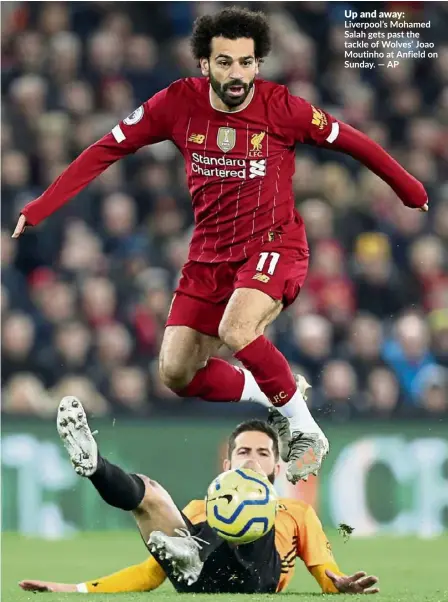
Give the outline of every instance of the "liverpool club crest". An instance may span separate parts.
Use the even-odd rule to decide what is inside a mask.
[[[217,135],[217,144],[220,149],[225,153],[226,153],[234,148],[236,141],[236,130],[232,128],[224,127],[219,127]]]

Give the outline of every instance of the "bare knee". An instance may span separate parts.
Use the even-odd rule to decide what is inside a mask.
[[[150,536],[153,531],[162,531],[169,535],[174,535],[176,528],[186,527],[182,515],[169,494],[160,484],[145,476],[139,475],[145,483],[145,492],[144,497],[139,506],[133,513],[135,519],[140,532],[145,542],[148,542]]]
[[[180,327],[167,327],[164,337],[160,354],[159,367],[159,371],[160,377],[163,383],[174,392],[179,392],[187,387],[193,379],[197,371],[205,366],[209,357],[212,355],[214,350],[221,344],[219,339],[202,334],[187,327],[178,326]]]
[[[138,514],[152,514],[155,508],[157,508],[167,502],[166,498],[170,496],[163,487],[157,482],[144,475],[138,475],[143,481],[145,485],[145,490],[143,498],[135,512]]]
[[[261,332],[257,334],[257,329],[251,324],[246,324],[236,321],[226,320],[224,317],[219,326],[219,336],[222,342],[233,351],[237,352],[242,349],[254,340]]]
[[[280,312],[282,307],[281,301],[271,299],[269,296],[259,291],[250,289],[237,289],[233,294],[227,306],[219,326],[219,336],[222,342],[228,346],[234,352],[238,352],[264,333],[266,328],[277,316]]]
[[[176,329],[176,326],[166,330],[160,353],[159,362],[159,372],[162,382],[170,389],[176,392],[181,390],[188,386],[197,371],[196,352],[196,345],[193,337],[189,335],[189,331],[186,332],[182,329]]]
[[[177,392],[187,387],[194,377],[195,373],[197,372],[198,366],[189,362],[182,362],[180,358],[173,357],[171,358],[160,359],[159,366],[159,372],[162,383],[173,391]]]

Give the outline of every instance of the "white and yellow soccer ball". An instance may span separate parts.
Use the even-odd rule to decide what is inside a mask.
[[[255,541],[270,531],[274,524],[277,510],[277,498],[274,488],[266,477],[250,469],[243,468],[227,471],[219,475],[211,484],[208,489],[206,499],[206,514],[208,523],[223,539],[238,544],[245,544]]]

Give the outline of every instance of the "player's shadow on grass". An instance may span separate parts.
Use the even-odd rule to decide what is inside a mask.
[[[322,599],[326,599],[321,592],[292,592],[286,592],[279,594],[238,594],[238,599],[243,598],[252,598],[256,597],[255,600],[262,600],[268,602],[272,599],[278,601],[280,595],[282,599],[286,597],[290,598],[295,597],[299,599],[303,597],[318,597]],[[195,593],[194,596],[198,598],[210,599],[211,594],[201,593]],[[231,594],[224,593],[219,594],[212,594],[212,596],[222,597],[223,599]],[[185,592],[187,596],[188,595],[192,595],[191,593]],[[143,593],[147,594],[147,592],[140,592]]]
[[[299,597],[303,596],[312,597],[310,596],[322,598],[323,595],[322,592],[283,592],[285,593],[281,593],[281,598],[288,597],[298,596]],[[278,594],[276,594],[277,598]]]
[[[247,598],[256,596],[256,600],[263,600],[267,602],[271,600],[279,600],[279,595],[282,599],[286,597],[290,598],[295,597],[301,598],[305,596],[308,597],[316,597],[323,598],[323,594],[320,592],[292,592],[286,592],[279,594],[238,594],[238,598],[242,598],[247,597]],[[209,598],[210,594],[202,593],[195,593],[194,596],[199,598],[203,597],[205,598]],[[230,595],[226,593],[222,593],[220,594],[211,594],[214,596],[218,596],[223,598]]]

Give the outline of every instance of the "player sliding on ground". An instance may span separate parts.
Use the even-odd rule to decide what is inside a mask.
[[[274,527],[266,534],[252,543],[236,546],[220,538],[210,527],[206,521],[204,500],[191,501],[181,513],[167,491],[158,483],[143,475],[128,474],[102,457],[88,425],[81,403],[75,397],[66,397],[60,403],[57,421],[58,431],[77,473],[89,479],[103,499],[110,505],[133,513],[142,537],[153,554],[143,563],[127,568],[112,575],[76,585],[27,580],[19,583],[23,589],[37,591],[106,593],[148,591],[157,588],[167,577],[178,592],[217,593],[272,593],[284,590],[293,577],[296,557],[302,559],[325,593],[377,593],[377,578],[361,572],[345,577],[338,568],[319,520],[311,506],[298,500],[280,499]],[[266,423],[254,420],[239,425],[229,436],[227,458],[224,462],[224,470],[246,467],[266,476],[272,484],[279,471],[279,450],[276,432]]]
[[[192,52],[199,64],[203,77],[180,79],[156,94],[80,155],[41,196],[24,207],[13,236],[18,238],[27,228],[42,222],[116,161],[147,145],[171,139],[184,157],[195,220],[189,255],[171,305],[160,354],[160,372],[163,382],[181,397],[197,397],[210,401],[268,400],[272,407],[271,421],[282,437],[289,481],[295,482],[317,472],[329,448],[328,441],[310,413],[286,359],[264,335],[265,329],[298,295],[307,275],[309,252],[303,221],[295,207],[292,186],[296,144],[308,144],[349,154],[385,180],[406,206],[424,211],[428,209],[425,188],[374,141],[301,98],[291,95],[286,87],[257,78],[262,60],[269,54],[271,44],[268,21],[265,15],[236,7],[197,19],[191,39]],[[224,343],[244,366],[243,371],[214,356]]]

